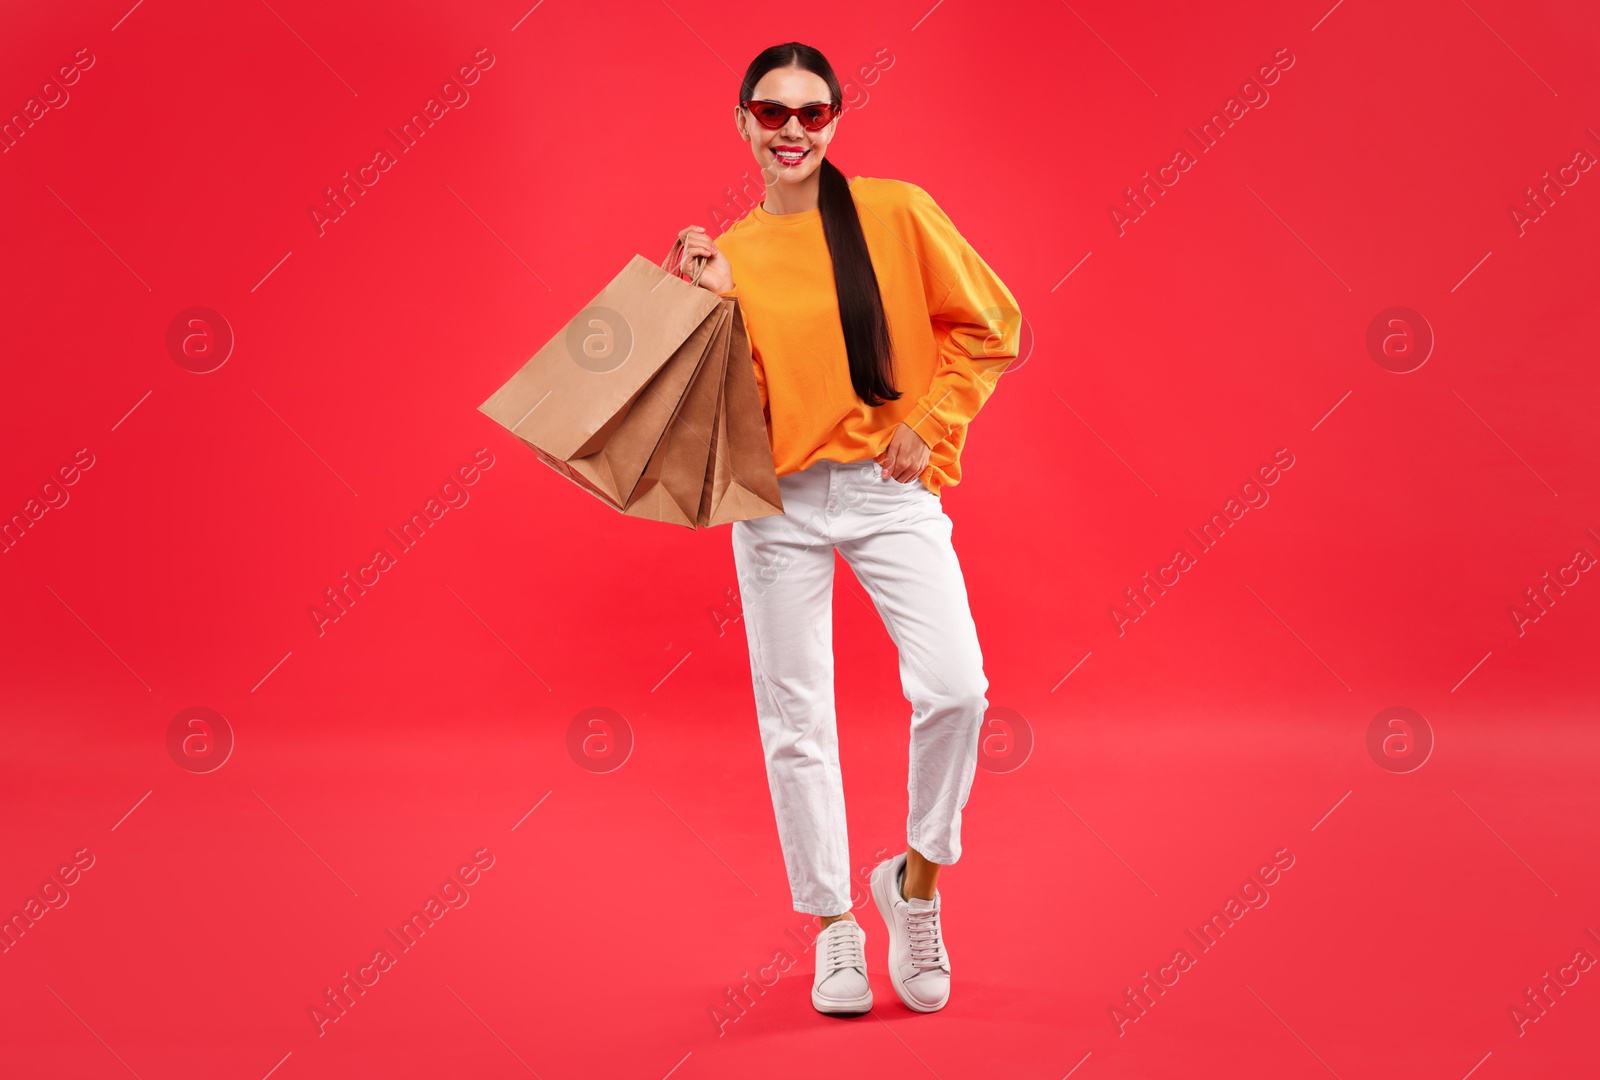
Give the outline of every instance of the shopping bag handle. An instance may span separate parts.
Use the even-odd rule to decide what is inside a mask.
[[[683,270],[685,244],[680,236],[675,241],[668,254],[661,264],[662,269],[681,278]],[[709,260],[704,256],[697,255],[689,259],[691,270],[690,283],[698,285],[701,274]]]

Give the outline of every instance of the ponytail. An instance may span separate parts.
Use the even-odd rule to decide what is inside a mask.
[[[825,157],[819,167],[819,207],[825,236],[832,260],[841,322],[847,349],[852,383],[859,399],[873,408],[902,396],[892,382],[893,350],[881,294],[849,183],[840,170]]]

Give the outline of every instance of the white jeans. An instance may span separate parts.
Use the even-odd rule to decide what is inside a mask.
[[[843,463],[824,460],[778,479],[786,513],[733,523],[732,538],[767,774],[795,911],[834,916],[852,908],[844,794],[839,762],[833,680],[832,597],[836,547],[869,593],[898,651],[903,694],[911,704],[907,843],[930,861],[945,865],[959,860],[961,815],[974,779],[980,730],[989,702],[980,648],[959,561],[951,543],[953,525],[938,497],[918,480],[905,484],[886,478],[875,459]]]

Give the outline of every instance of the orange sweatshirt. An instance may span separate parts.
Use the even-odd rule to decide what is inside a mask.
[[[930,447],[930,459],[919,479],[934,493],[961,480],[959,460],[969,423],[992,392],[1001,373],[1018,356],[1021,316],[1014,297],[923,189],[906,181],[856,176],[850,183],[885,309],[894,357],[892,384],[902,391],[901,399],[870,409],[856,395],[851,380],[832,267],[819,209],[784,215],[771,214],[758,204],[713,241],[732,264],[734,287],[722,295],[737,297],[749,336],[755,372],[778,476],[801,470],[823,458],[846,462],[882,457],[898,424],[904,422]]]

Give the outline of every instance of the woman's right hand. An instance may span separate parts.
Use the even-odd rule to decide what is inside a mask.
[[[688,226],[678,233],[684,244],[683,272],[692,275],[690,260],[699,255],[708,259],[698,280],[700,286],[719,294],[728,292],[734,286],[731,264],[701,226]]]

